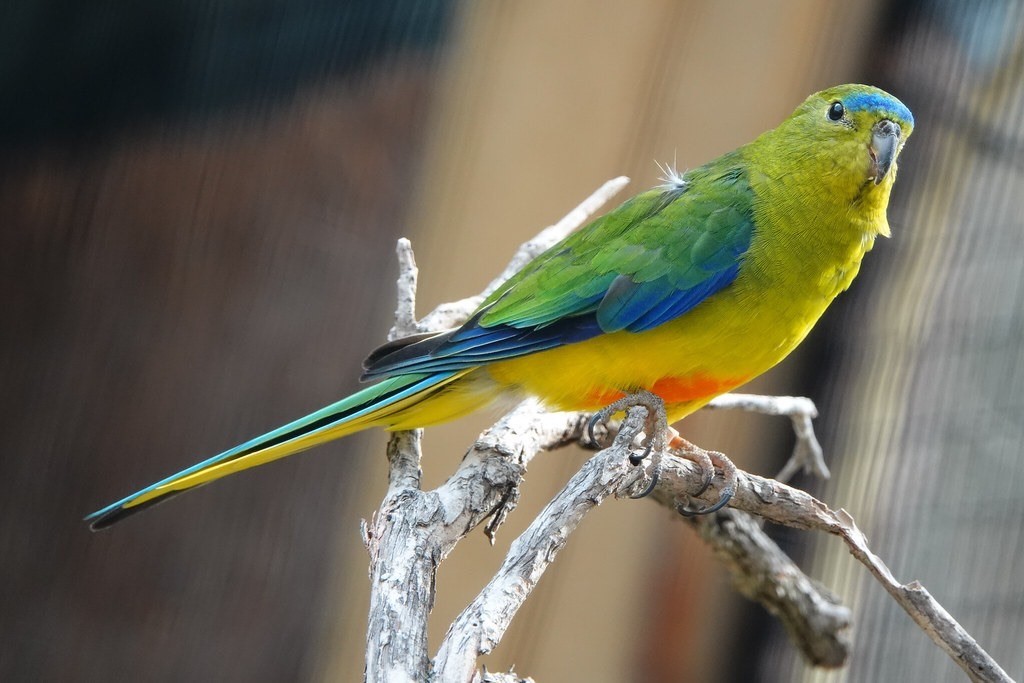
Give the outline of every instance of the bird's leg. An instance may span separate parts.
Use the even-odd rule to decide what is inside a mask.
[[[710,506],[693,507],[689,504],[678,504],[676,508],[679,513],[684,516],[693,516],[710,514],[719,510],[727,504],[735,493],[737,481],[737,468],[724,454],[712,451],[706,451],[685,440],[677,432],[670,442],[670,446],[680,451],[682,456],[696,463],[705,474],[705,482],[693,496],[699,496],[708,488],[716,472],[716,468],[720,470],[724,481],[719,500]]]
[[[639,466],[650,454],[653,466],[650,484],[642,491],[631,498],[642,498],[648,496],[654,489],[660,477],[661,465],[661,457],[669,441],[670,432],[663,400],[656,395],[644,389],[624,397],[607,406],[594,414],[588,423],[588,436],[593,443],[600,444],[593,432],[598,424],[607,423],[615,414],[636,406],[641,406],[647,409],[647,416],[644,429],[645,435],[643,453],[631,454],[628,459],[633,466]],[[671,433],[677,435],[673,429]]]

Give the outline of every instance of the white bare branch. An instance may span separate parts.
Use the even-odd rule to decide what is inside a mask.
[[[749,394],[731,393],[714,398],[706,408],[715,409],[731,409],[762,413],[768,415],[785,415],[791,418],[796,439],[793,453],[788,461],[775,477],[778,481],[787,482],[800,470],[822,479],[828,479],[831,475],[824,460],[823,451],[813,429],[812,420],[818,416],[817,408],[809,398],[789,396],[770,396]]]

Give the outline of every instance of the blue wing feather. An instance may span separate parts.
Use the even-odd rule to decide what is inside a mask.
[[[708,297],[726,287],[736,279],[739,268],[737,263],[730,268],[716,273],[710,278],[690,289],[678,292],[671,298],[663,301],[661,305],[650,309],[631,323],[626,329],[632,332],[640,332],[651,329],[686,313]]]

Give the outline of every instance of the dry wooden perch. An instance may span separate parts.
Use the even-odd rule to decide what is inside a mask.
[[[528,462],[539,453],[574,444],[596,449],[586,434],[587,413],[548,413],[534,400],[525,401],[481,435],[448,481],[430,492],[420,489],[420,431],[395,433],[388,446],[389,488],[375,517],[363,526],[363,538],[370,555],[371,598],[366,653],[366,681],[526,681],[516,674],[480,671],[477,658],[496,648],[514,616],[586,513],[610,497],[625,497],[647,485],[649,473],[630,464],[628,457],[647,417],[644,407],[630,408],[611,445],[592,456],[513,543],[499,571],[450,626],[438,652],[431,659],[427,644],[427,620],[433,603],[435,574],[440,563],[464,536],[481,524],[491,537],[515,506]],[[795,528],[824,531],[839,537],[913,619],[975,681],[1013,681],[919,583],[901,584],[871,550],[849,515],[779,481],[739,472],[736,493],[729,507],[718,514],[689,520],[728,570],[737,589],[780,619],[794,644],[811,664],[840,667],[848,660],[850,613],[829,591],[804,575],[750,516]],[[452,327],[466,320],[482,298],[538,254],[574,230],[629,181],[620,177],[605,184],[569,215],[522,246],[503,273],[480,295],[442,306],[417,322],[415,314],[416,267],[409,241],[398,241],[400,273],[396,323],[388,338]],[[788,476],[801,467],[826,477],[828,473],[810,423],[817,411],[806,398],[727,395],[713,401],[712,407],[750,410],[791,417],[798,438],[794,457],[779,476]],[[661,458],[662,473],[651,499],[675,509],[704,484],[701,469],[671,450]],[[699,499],[714,504],[721,492],[713,484]]]

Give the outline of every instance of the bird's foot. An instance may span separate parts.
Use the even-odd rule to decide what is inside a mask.
[[[666,412],[663,401],[658,395],[642,390],[616,401],[595,413],[588,422],[587,433],[593,443],[601,445],[594,432],[597,425],[606,423],[616,414],[637,406],[642,406],[648,411],[644,429],[643,452],[629,455],[629,462],[634,466],[640,466],[650,455],[652,463],[651,481],[641,492],[630,496],[636,499],[648,496],[654,489],[659,481],[661,469],[661,457],[671,438],[678,438],[678,434],[668,426]]]
[[[737,468],[724,454],[712,451],[706,451],[695,446],[677,435],[671,442],[672,447],[678,449],[684,457],[696,463],[704,474],[704,481],[698,490],[692,494],[690,502],[677,504],[676,509],[679,514],[687,517],[710,514],[719,510],[729,502],[735,493],[737,482]],[[716,469],[720,470],[724,481],[718,501],[708,506],[692,506],[692,497],[700,496],[708,489],[716,473]]]

